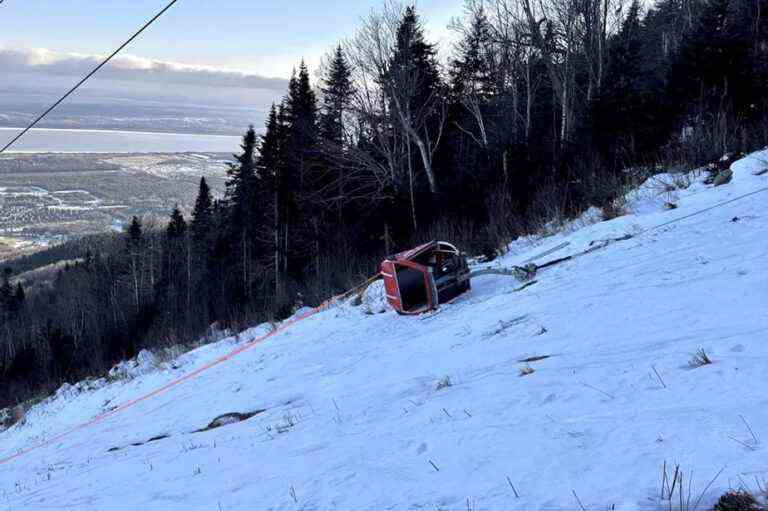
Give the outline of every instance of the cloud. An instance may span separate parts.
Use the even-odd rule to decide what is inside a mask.
[[[284,92],[288,81],[278,78],[271,78],[249,73],[206,66],[197,66],[149,59],[126,54],[115,57],[109,64],[99,71],[99,77],[126,81],[168,83],[217,87],[233,87]],[[42,74],[48,76],[84,76],[103,60],[103,56],[58,52],[42,48],[26,49],[0,48],[0,69],[9,74]]]

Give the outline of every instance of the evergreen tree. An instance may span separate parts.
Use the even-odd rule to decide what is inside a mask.
[[[187,224],[177,204],[177,206],[172,211],[169,223],[166,230],[166,236],[168,240],[178,240],[182,238],[186,232]]]
[[[10,312],[13,302],[13,289],[10,280],[13,271],[9,268],[4,268],[2,272],[2,280],[0,284],[0,313],[5,312]]]
[[[190,248],[187,236],[187,224],[177,205],[172,212],[169,223],[166,228],[163,244],[163,259],[164,267],[161,278],[158,282],[156,292],[160,310],[164,312],[167,323],[173,331],[179,331],[179,325],[184,324],[191,305],[191,296],[189,286],[191,285]]]
[[[143,281],[143,268],[144,264],[143,257],[143,235],[141,222],[137,216],[133,216],[131,223],[126,233],[126,243],[128,251],[128,266],[130,287],[132,291],[133,298],[134,312],[138,314],[142,305]]]
[[[453,94],[460,97],[467,94],[486,97],[495,92],[496,89],[492,75],[493,50],[491,28],[484,9],[481,5],[478,9],[472,11],[466,33],[456,45],[456,56],[451,62],[450,77]]]
[[[128,247],[131,252],[134,252],[139,249],[142,239],[142,225],[140,220],[137,216],[133,216],[131,222],[127,231],[126,232],[126,240]]]
[[[226,200],[227,218],[225,239],[229,249],[229,262],[233,270],[228,276],[232,295],[236,297],[236,302],[245,303],[250,295],[251,287],[255,276],[253,264],[257,256],[257,230],[262,217],[258,196],[258,186],[256,168],[256,150],[257,138],[252,125],[243,137],[242,153],[235,156],[237,163],[229,165]]]
[[[243,138],[241,146],[242,153],[235,156],[237,163],[230,164],[227,172],[228,176],[226,199],[231,209],[231,227],[235,230],[242,230],[247,225],[249,212],[253,202],[253,196],[255,191],[256,169],[256,161],[255,156],[257,139],[253,126],[250,126]]]
[[[318,139],[317,118],[317,102],[315,94],[311,87],[308,68],[302,59],[299,69],[298,77],[294,74],[289,85],[289,93],[286,99],[286,111],[290,128],[291,142],[294,148],[305,153],[313,150]]]
[[[274,182],[278,174],[281,161],[283,160],[282,149],[284,145],[284,140],[282,140],[281,126],[279,125],[278,112],[276,105],[273,103],[271,107],[266,126],[265,134],[262,135],[257,162],[258,173],[261,179]]]
[[[407,148],[407,175],[411,205],[414,211],[415,160],[419,161],[428,181],[430,193],[434,196],[438,191],[437,180],[433,160],[440,141],[445,119],[443,113],[445,96],[436,57],[436,49],[425,41],[423,28],[414,7],[410,6],[405,9],[396,32],[395,45],[385,73],[380,79],[390,104],[389,108],[394,122],[401,128],[396,136],[401,137]],[[416,223],[414,214],[414,228]]]
[[[646,145],[641,128],[649,124],[647,117],[654,115],[646,101],[646,77],[643,66],[641,25],[639,0],[633,0],[628,13],[617,35],[611,40],[607,70],[603,88],[595,102],[594,113],[595,137],[598,145],[609,159],[610,167],[615,168],[633,164],[637,156],[645,153]]]
[[[14,303],[13,308],[14,311],[17,312],[22,310],[26,301],[26,294],[23,287],[21,283],[17,283],[14,295],[13,302]]]
[[[193,300],[189,307],[189,317],[197,319],[203,325],[208,325],[212,308],[211,298],[213,291],[212,257],[214,252],[216,235],[213,200],[211,192],[205,178],[201,178],[196,201],[192,213],[192,217],[188,227],[190,232],[189,241],[191,245],[189,276],[189,286],[194,289]]]
[[[194,208],[192,214],[191,230],[193,235],[193,239],[197,242],[204,240],[210,232],[212,217],[212,205],[213,201],[211,192],[204,177],[200,181],[198,193]]]
[[[437,53],[435,46],[426,42],[422,25],[414,7],[409,5],[405,10],[397,30],[394,53],[390,63],[390,73],[395,75],[395,83],[402,86],[410,82],[410,87],[407,109],[413,115],[417,115],[420,110],[434,101],[434,96],[441,90],[441,80],[436,57]]]
[[[298,279],[316,245],[317,223],[320,215],[314,195],[317,183],[322,176],[318,148],[319,136],[317,122],[318,113],[316,96],[311,87],[309,73],[306,65],[302,60],[298,75],[293,77],[289,86],[289,93],[285,101],[285,151],[286,161],[280,170],[279,185],[282,192],[279,197],[281,204],[277,207],[281,214],[280,241],[284,255],[286,271]]]
[[[348,109],[352,98],[353,90],[351,79],[352,71],[340,44],[335,51],[323,81],[322,91],[323,95],[323,104],[320,115],[320,134],[323,139],[332,143],[338,147],[343,146],[345,133],[344,116]]]

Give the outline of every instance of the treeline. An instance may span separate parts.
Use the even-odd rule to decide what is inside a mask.
[[[203,178],[194,211],[188,220],[176,209],[166,226],[153,226],[136,218],[124,234],[100,238],[99,243],[79,242],[79,258],[59,271],[51,286],[28,293],[5,278],[0,296],[0,404],[12,402],[106,368],[142,348],[189,341],[203,335],[213,323],[236,326],[285,316],[302,303],[313,304],[373,273],[381,256],[427,238],[446,238],[471,251],[490,255],[514,236],[535,230],[542,222],[574,215],[591,205],[608,208],[634,173],[676,164],[703,164],[731,151],[750,150],[767,142],[768,42],[763,16],[768,0],[661,0],[649,9],[619,0],[468,0],[463,18],[452,24],[458,40],[444,56],[427,38],[415,8],[389,3],[363,20],[358,31],[328,55],[314,87],[303,62],[292,78],[284,100],[272,108],[262,136],[248,129],[230,174],[225,197],[214,199]]]

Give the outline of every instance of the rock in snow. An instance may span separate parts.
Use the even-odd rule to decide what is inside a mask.
[[[152,352],[146,350],[141,350],[136,358],[122,362],[113,367],[108,373],[110,378],[115,380],[120,379],[132,379],[146,374],[157,369],[158,361],[156,357]]]

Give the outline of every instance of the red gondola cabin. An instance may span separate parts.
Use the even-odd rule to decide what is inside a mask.
[[[452,244],[440,241],[434,241],[389,257],[381,263],[381,269],[388,301],[397,312],[403,314],[418,314],[436,309],[439,305],[450,301],[470,288],[470,275],[466,257]]]

